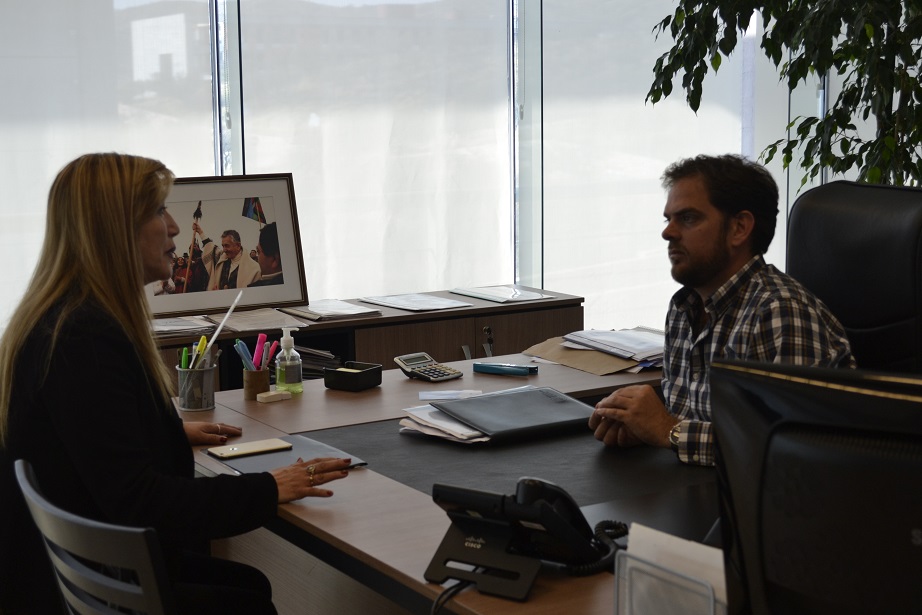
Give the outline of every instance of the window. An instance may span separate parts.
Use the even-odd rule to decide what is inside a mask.
[[[693,155],[735,153],[755,158],[767,144],[782,136],[787,120],[787,90],[777,79],[777,71],[760,54],[757,39],[749,37],[705,83],[701,107],[696,115],[687,106],[678,85],[670,97],[654,106],[644,103],[656,58],[670,48],[669,35],[655,41],[652,28],[675,8],[671,0],[642,2],[543,0],[543,136],[543,281],[546,288],[585,297],[586,328],[624,328],[642,325],[663,327],[669,298],[679,288],[670,275],[665,243],[661,238],[665,197],[659,179],[668,164]],[[783,265],[786,221],[784,202],[768,261]],[[779,164],[770,167],[784,194],[784,177]]]
[[[47,0],[8,7],[1,22],[0,78],[7,93],[0,102],[0,179],[5,198],[0,204],[0,233],[5,260],[0,316],[1,328],[27,285],[42,242],[47,189],[62,164],[87,151],[122,151],[160,158],[180,176],[291,172],[294,178],[309,295],[316,300],[516,282],[586,297],[586,326],[604,328],[662,324],[668,299],[674,288],[661,238],[663,195],[658,180],[667,163],[699,152],[755,154],[780,135],[787,120],[787,92],[753,42],[748,51],[737,52],[706,85],[702,111],[693,115],[679,93],[654,107],[644,103],[654,61],[669,41],[654,41],[652,27],[673,8],[670,0],[633,3],[609,0],[288,0],[276,2],[129,0]],[[782,265],[784,232],[780,232],[768,259]],[[192,221],[180,220],[179,246],[189,242]]]

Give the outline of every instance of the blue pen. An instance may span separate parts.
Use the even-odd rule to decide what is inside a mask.
[[[252,371],[256,369],[248,349],[242,340],[237,339],[234,346],[244,365],[245,369]]]

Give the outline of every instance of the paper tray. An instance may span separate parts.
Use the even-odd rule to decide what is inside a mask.
[[[615,582],[615,615],[639,615],[653,613],[660,615],[727,615],[727,605],[717,600],[710,584],[703,580],[688,576],[637,557],[632,555],[627,551],[621,550],[616,555]]]
[[[378,364],[347,361],[342,368],[333,369],[324,367],[324,383],[327,388],[355,392],[365,390],[380,385],[382,380],[382,365]]]

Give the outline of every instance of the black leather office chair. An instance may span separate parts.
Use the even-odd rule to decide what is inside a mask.
[[[126,527],[102,523],[74,515],[55,506],[44,498],[38,488],[32,468],[25,460],[16,460],[15,473],[33,518],[41,533],[54,568],[62,595],[70,613],[122,614],[128,612],[141,612],[151,615],[168,615],[176,612],[159,544],[153,529]]]
[[[786,271],[821,299],[844,325],[859,367],[887,371],[922,372],[922,189],[836,181],[811,189],[800,196],[794,203],[789,221]]]

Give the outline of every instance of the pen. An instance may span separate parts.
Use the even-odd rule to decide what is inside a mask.
[[[264,365],[268,365],[277,349],[278,345],[278,340],[273,341],[269,349],[266,357],[264,357]]]
[[[268,363],[269,357],[270,345],[267,340],[263,345],[263,357],[261,367],[261,369],[266,369]]]
[[[263,333],[259,333],[257,337],[257,341],[254,350],[253,358],[253,362],[254,366],[261,366],[261,360],[264,350],[264,345],[267,339],[267,335]],[[257,370],[261,367],[256,367]]]
[[[243,290],[240,291],[228,310],[218,327],[206,346],[202,356],[209,351],[223,328],[227,320],[238,303],[243,294]]]
[[[182,349],[182,353],[180,365],[181,365],[181,369],[188,369],[189,361],[189,348],[184,346]]]
[[[241,340],[237,339],[234,345],[236,351],[240,357],[246,370],[255,371],[255,366],[248,350],[246,346]]]
[[[193,346],[192,359],[191,357],[190,366],[195,366],[197,357],[201,354],[204,349],[207,342],[206,336],[202,335],[197,345]]]

